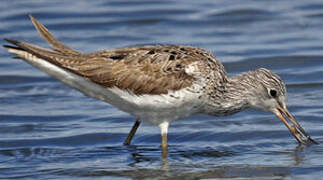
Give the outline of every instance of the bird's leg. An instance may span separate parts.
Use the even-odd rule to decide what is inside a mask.
[[[162,134],[162,146],[161,144],[162,148],[162,157],[163,159],[167,158],[168,154],[168,147],[167,140],[168,142],[167,134],[166,132],[166,134]]]
[[[137,129],[139,126],[141,122],[137,119],[128,135],[127,139],[125,140],[123,144],[126,145],[130,145],[131,141],[137,130]]]
[[[163,156],[167,156],[168,152],[168,135],[167,137],[169,124],[168,122],[164,122],[159,125],[159,126],[161,130],[162,142],[162,144],[161,142]]]
[[[163,133],[165,134],[162,134],[162,145],[161,143],[162,148],[167,148],[168,146],[168,137],[167,133]]]

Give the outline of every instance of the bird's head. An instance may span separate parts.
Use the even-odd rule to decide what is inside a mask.
[[[285,85],[279,76],[271,71],[263,68],[253,71],[252,74],[253,78],[251,78],[253,88],[250,90],[251,94],[250,93],[249,103],[252,108],[259,109],[265,111],[274,113],[287,127],[295,138],[296,138],[299,143],[303,144],[307,144],[316,143],[304,130],[291,114],[288,110],[286,106],[286,89]]]

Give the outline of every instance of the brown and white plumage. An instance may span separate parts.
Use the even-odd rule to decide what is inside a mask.
[[[34,25],[47,42],[53,46],[54,50],[42,48],[34,45],[14,40],[6,39],[12,46],[5,45],[9,52],[13,53],[59,80],[89,96],[103,100],[137,117],[137,121],[124,144],[129,144],[138,126],[140,121],[147,121],[160,126],[163,135],[162,144],[165,148],[167,144],[167,130],[170,122],[197,113],[204,113],[219,116],[232,114],[248,108],[254,108],[275,113],[285,124],[300,143],[308,143],[311,139],[288,112],[285,103],[285,86],[279,76],[265,68],[252,71],[233,77],[227,77],[224,67],[217,58],[208,51],[195,47],[170,45],[142,46],[122,48],[86,54],[72,49],[56,40],[42,24],[30,16]],[[282,115],[287,116],[294,125],[290,126]],[[272,91],[276,92],[273,97]]]

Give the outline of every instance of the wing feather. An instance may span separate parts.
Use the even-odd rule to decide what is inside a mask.
[[[47,28],[31,16],[30,17],[36,28],[45,39],[54,47],[55,51],[30,44],[13,40],[7,39],[8,42],[16,46],[16,47],[33,55],[79,75],[105,88],[109,88],[116,87],[120,89],[125,90],[138,95],[147,94],[165,94],[169,92],[182,89],[192,85],[198,78],[191,74],[186,73],[187,68],[193,63],[205,63],[196,71],[201,71],[212,63],[218,65],[212,70],[217,70],[224,74],[225,72],[222,66],[212,54],[205,50],[194,47],[169,45],[163,46],[159,45],[153,46],[141,46],[115,49],[92,53],[84,54],[74,50],[59,42],[50,34]]]
[[[71,55],[82,55],[82,53],[75,50],[65,45],[57,40],[56,39],[49,31],[47,28],[38,21],[31,15],[29,15],[30,18],[35,27],[41,35],[48,43],[54,47],[54,49],[64,54]]]

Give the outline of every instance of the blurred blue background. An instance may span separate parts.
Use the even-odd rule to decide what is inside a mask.
[[[57,81],[22,61],[14,58],[1,47],[0,56],[0,179],[169,179],[205,179],[209,178],[248,179],[320,179],[323,175],[323,150],[321,145],[307,147],[299,146],[280,120],[271,114],[254,111],[246,111],[229,117],[221,118],[199,115],[173,122],[169,134],[169,159],[161,159],[159,128],[146,124],[140,127],[131,146],[125,147],[122,143],[134,122],[134,118],[101,101],[89,98]],[[87,52],[137,45],[156,44],[176,44],[197,46],[211,51],[222,61],[230,75],[262,67],[270,69],[279,74],[287,84],[289,109],[304,128],[313,138],[322,144],[323,140],[323,129],[322,125],[323,107],[323,2],[318,0],[299,1],[243,0],[214,1],[174,0],[157,1],[153,0],[98,0],[94,1],[32,0],[2,0],[0,6],[0,42],[6,44],[2,38],[13,38],[48,47],[34,28],[28,17],[30,13],[45,25],[59,40],[76,49]]]

